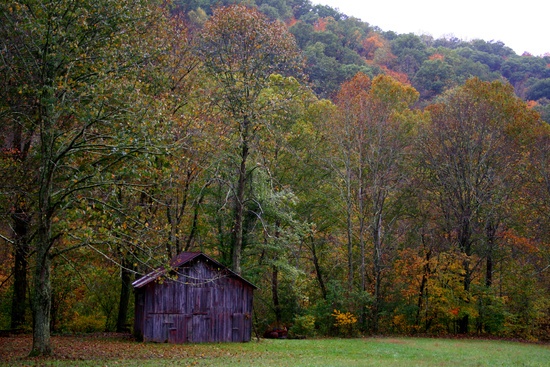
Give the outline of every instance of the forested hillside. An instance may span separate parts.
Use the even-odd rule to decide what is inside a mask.
[[[526,101],[533,101],[534,108],[543,114],[546,121],[550,121],[550,56],[536,57],[527,54],[519,55],[501,42],[480,39],[465,41],[455,38],[445,38],[435,39],[429,35],[397,34],[389,30],[383,30],[365,20],[361,20],[327,6],[311,4],[310,0],[256,0],[257,7],[271,19],[278,19],[286,23],[307,59],[307,72],[311,84],[318,97],[333,97],[342,83],[360,71],[372,77],[381,74],[387,74],[405,83],[409,83],[420,92],[420,103],[424,105],[447,89],[463,84],[470,77],[477,77],[485,81],[499,80],[508,82],[513,85],[517,95]],[[220,1],[182,1],[176,2],[181,10],[186,13],[193,24],[200,25]],[[224,5],[234,1],[222,1]]]
[[[50,332],[127,331],[134,315],[131,281],[162,265],[182,251],[203,251],[257,285],[253,322],[260,333],[270,325],[286,326],[297,336],[381,334],[466,334],[548,340],[550,333],[550,124],[550,57],[519,56],[502,43],[480,40],[441,39],[386,31],[325,6],[312,6],[309,0],[246,1],[239,5],[231,1],[84,0],[1,1],[0,5],[0,330],[33,332],[33,354],[51,354]]]

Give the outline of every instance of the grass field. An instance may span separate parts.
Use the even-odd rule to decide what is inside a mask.
[[[264,340],[241,344],[217,344],[177,345],[142,343],[120,338],[58,337],[53,340],[56,351],[56,358],[44,359],[29,359],[25,357],[30,347],[30,338],[0,338],[0,366],[280,366],[347,366],[421,367],[494,366],[511,366],[550,367],[550,345],[543,345],[513,342],[466,339],[390,338],[332,339],[291,340]]]

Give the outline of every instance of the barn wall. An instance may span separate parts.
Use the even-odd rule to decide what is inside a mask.
[[[200,261],[179,269],[180,275],[176,281],[152,282],[143,287],[143,321],[136,315],[136,330],[140,327],[137,321],[141,322],[144,340],[148,341],[178,343],[197,342],[245,342],[251,340],[251,319],[253,290],[252,286],[237,278],[230,276],[224,276],[223,271]]]

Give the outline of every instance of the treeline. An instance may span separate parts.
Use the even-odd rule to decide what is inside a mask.
[[[295,335],[352,335],[376,333],[423,334],[471,333],[547,340],[550,326],[550,163],[550,129],[538,111],[545,97],[529,103],[517,96],[547,71],[539,67],[537,77],[516,68],[517,83],[505,81],[499,70],[512,70],[509,62],[534,65],[545,58],[516,56],[502,44],[480,41],[436,40],[386,33],[326,7],[312,6],[308,0],[213,7],[209,2],[102,1],[49,1],[3,2],[1,6],[0,199],[0,294],[0,329],[33,330],[33,354],[51,354],[50,332],[127,331],[132,319],[131,281],[167,262],[181,251],[205,251],[257,285],[254,321],[259,331],[271,324],[287,325]],[[493,59],[493,69],[479,61]]]
[[[398,34],[390,30],[385,30],[325,5],[314,5],[308,0],[255,0],[256,7],[271,19],[278,19],[286,23],[307,59],[309,81],[317,95],[323,97],[333,97],[342,83],[360,71],[372,77],[382,74],[386,74],[411,85],[420,92],[419,104],[423,106],[445,90],[462,84],[469,78],[476,77],[486,81],[500,80],[512,84],[517,95],[526,101],[531,101],[535,109],[541,113],[545,121],[550,121],[550,55],[536,57],[528,54],[519,55],[500,41],[477,39],[466,41],[454,37],[435,39],[431,35]],[[206,0],[176,2],[178,9],[186,13],[191,24],[200,25],[217,5],[234,3],[239,1],[224,1]]]

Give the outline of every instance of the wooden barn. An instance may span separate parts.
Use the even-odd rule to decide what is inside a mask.
[[[205,254],[197,252],[185,252],[172,259],[170,269],[161,268],[133,282],[136,296],[135,310],[134,333],[138,339],[145,341],[176,343],[225,342],[246,342],[251,340],[253,293],[255,286]]]

